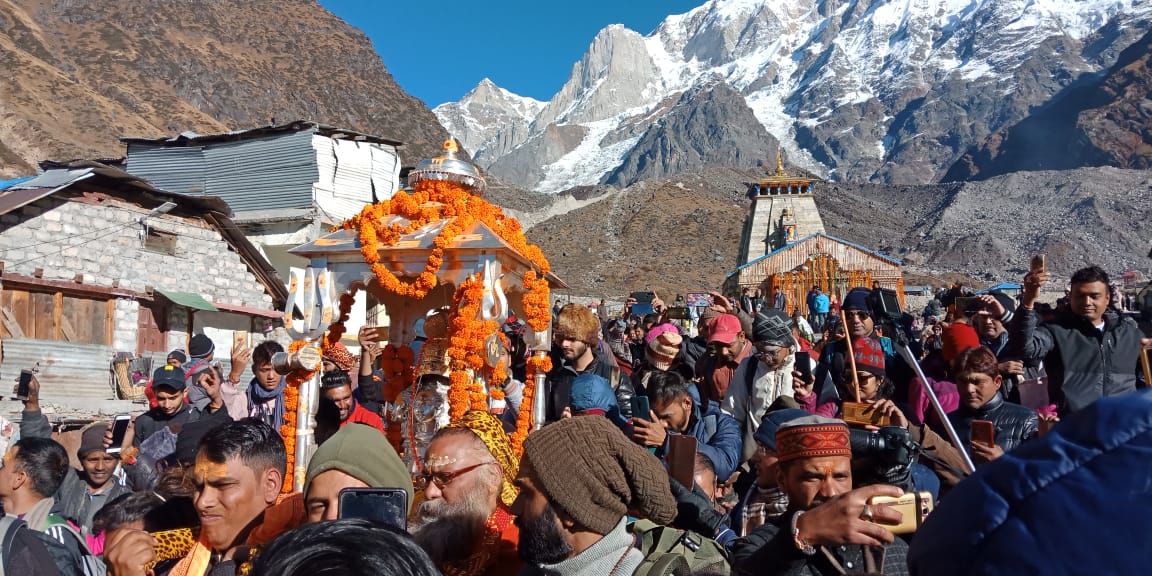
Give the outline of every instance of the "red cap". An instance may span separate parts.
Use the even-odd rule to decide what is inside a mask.
[[[738,317],[732,314],[723,314],[716,318],[713,323],[710,342],[720,342],[724,344],[731,344],[742,331],[742,327]]]

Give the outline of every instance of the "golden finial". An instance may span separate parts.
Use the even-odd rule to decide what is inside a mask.
[[[778,148],[777,160],[777,164],[776,175],[785,175],[782,159],[782,149]]]
[[[444,141],[443,146],[444,151],[453,154],[458,152],[458,148],[456,142],[452,137]]]

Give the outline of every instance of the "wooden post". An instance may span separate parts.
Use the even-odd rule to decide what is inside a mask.
[[[58,291],[53,294],[53,340],[58,341],[62,340],[63,306],[63,293]]]
[[[845,340],[847,348],[846,355],[849,361],[852,377],[853,390],[855,398],[855,402],[861,403],[858,375],[854,357],[854,353],[845,312],[841,306],[840,314],[845,333]]]
[[[111,347],[114,343],[115,317],[115,299],[106,300],[105,321],[105,344]]]

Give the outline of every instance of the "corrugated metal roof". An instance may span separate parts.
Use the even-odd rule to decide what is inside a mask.
[[[225,199],[235,211],[257,210],[271,206],[282,208],[303,208],[313,206],[312,185],[318,178],[316,154],[312,145],[312,132],[304,131],[274,135],[264,138],[216,144],[205,148],[205,176],[207,192]]]
[[[403,146],[402,142],[356,131],[305,120],[299,120],[279,125],[272,125],[250,129],[233,131],[221,134],[203,135],[188,131],[173,137],[150,138],[130,137],[121,137],[121,142],[130,143],[149,143],[170,146],[184,146],[191,143],[226,142],[258,138],[279,133],[305,131],[318,132],[326,136],[398,146]]]
[[[86,401],[115,399],[115,393],[112,382],[111,362],[115,352],[111,346],[74,344],[68,342],[25,339],[4,339],[3,344],[4,361],[0,368],[0,381],[12,382],[17,379],[21,370],[39,364],[38,380],[41,386],[41,398],[48,401],[60,402],[76,405]]]
[[[127,172],[147,179],[158,187],[171,192],[193,195],[206,195],[205,178],[205,161],[203,147],[193,147],[169,148],[134,144],[129,144],[128,151]]]

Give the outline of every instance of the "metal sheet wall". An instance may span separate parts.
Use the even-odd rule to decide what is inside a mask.
[[[21,370],[39,364],[37,379],[41,386],[41,398],[47,401],[66,401],[72,405],[85,401],[99,401],[115,399],[115,394],[110,366],[114,353],[112,346],[72,344],[68,342],[26,339],[4,339],[3,344],[3,362],[0,366],[0,381],[6,386],[15,382]],[[8,394],[10,389],[6,389],[4,395]]]
[[[146,179],[159,188],[176,193],[200,195],[205,194],[205,168],[204,149],[200,147],[161,147],[134,143],[128,145],[127,172]]]
[[[236,212],[275,208],[305,208],[313,206],[312,186],[318,177],[317,158],[312,143],[313,130],[306,130],[254,139],[210,145],[205,151],[207,194],[223,198]]]

